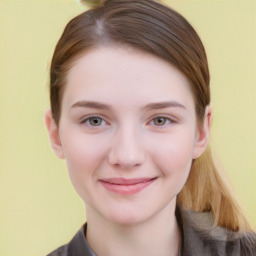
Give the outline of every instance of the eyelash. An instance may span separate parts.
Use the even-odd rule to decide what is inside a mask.
[[[85,118],[84,117],[81,121],[81,124],[85,124],[90,127],[97,127],[102,126],[102,123],[103,121],[105,126],[106,122],[102,117],[98,116],[90,116]],[[90,122],[97,119],[100,120],[100,124],[99,125],[95,125]]]
[[[150,119],[152,120],[148,123],[156,127],[163,127],[169,124],[176,123],[176,121],[174,121],[174,120],[164,116],[158,116],[154,117],[153,119]],[[157,119],[159,121],[160,119],[164,120],[164,123],[162,124],[156,124]]]
[[[101,117],[96,115],[94,116],[90,116],[82,119],[80,123],[83,124],[84,124],[90,127],[99,127],[107,124],[107,122]],[[157,127],[163,127],[169,124],[176,123],[176,121],[167,117],[163,116],[157,116],[150,120],[149,124],[154,126]],[[162,124],[156,124],[156,121],[159,121],[162,120],[165,122]],[[92,123],[94,119],[99,121],[99,124]]]

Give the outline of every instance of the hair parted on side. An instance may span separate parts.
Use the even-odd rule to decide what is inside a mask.
[[[199,124],[204,120],[205,109],[210,103],[210,78],[207,59],[204,47],[199,37],[193,28],[184,17],[172,9],[154,0],[107,0],[103,1],[89,0],[81,0],[82,3],[88,5],[93,8],[72,19],[67,25],[57,44],[52,60],[50,72],[50,95],[53,118],[58,126],[61,114],[61,100],[65,87],[67,74],[75,60],[91,49],[107,45],[128,46],[159,57],[170,63],[182,73],[189,81],[195,102],[196,111]],[[196,211],[211,211],[215,219],[215,224],[235,231],[247,231],[251,229],[238,204],[226,184],[214,162],[209,147],[199,158],[194,160],[188,180],[178,196],[177,205]]]

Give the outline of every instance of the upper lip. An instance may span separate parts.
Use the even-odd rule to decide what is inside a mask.
[[[120,185],[132,185],[146,182],[156,179],[156,177],[152,177],[154,178],[134,178],[130,179],[122,178],[114,178],[100,179],[100,181],[113,184]]]

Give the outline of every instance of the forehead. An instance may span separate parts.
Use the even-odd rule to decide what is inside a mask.
[[[99,47],[86,53],[76,60],[67,75],[67,82],[63,97],[63,104],[72,104],[76,101],[86,98],[90,100],[105,101],[122,104],[128,99],[130,103],[142,104],[146,104],[150,101],[166,101],[174,99],[180,101],[193,101],[189,83],[184,75],[175,68],[169,63],[162,59],[153,55],[132,48],[116,47]]]

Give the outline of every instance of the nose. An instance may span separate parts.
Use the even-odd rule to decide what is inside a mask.
[[[126,128],[118,130],[114,136],[111,145],[108,158],[109,164],[110,164],[121,169],[123,169],[127,170],[142,165],[145,160],[145,152],[142,141],[138,133],[136,133],[135,129],[131,129],[126,127]]]

